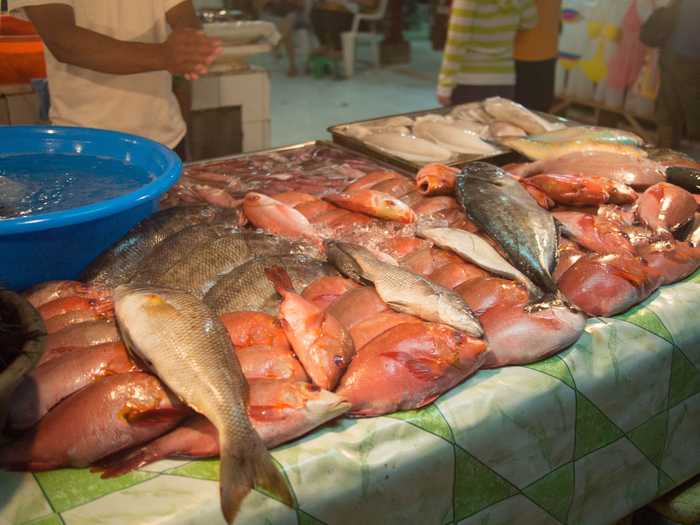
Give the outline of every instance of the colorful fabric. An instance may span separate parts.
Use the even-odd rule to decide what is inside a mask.
[[[622,21],[621,33],[622,37],[615,52],[608,65],[608,71],[607,82],[608,86],[614,89],[623,90],[633,85],[637,79],[644,64],[645,53],[647,49],[640,40],[640,33],[642,24],[637,5],[637,0],[632,0]]]
[[[513,85],[515,81],[513,51],[515,34],[519,30],[532,29],[537,23],[537,12],[533,0],[453,0],[442,65],[438,81],[438,95],[449,97],[455,85]]]
[[[700,304],[700,276],[700,271],[684,282],[662,288],[643,303],[617,318],[591,318],[581,339],[569,349],[538,364],[481,371],[424,409],[369,419],[343,419],[272,452],[292,486],[297,504],[294,510],[255,490],[244,502],[237,525],[407,524],[438,525],[526,524],[531,525],[591,525],[612,523],[700,472],[700,332],[696,323]],[[136,524],[223,523],[219,510],[218,461],[173,461],[167,460],[112,480],[103,480],[86,470],[60,470],[35,474],[0,472],[0,524]]]

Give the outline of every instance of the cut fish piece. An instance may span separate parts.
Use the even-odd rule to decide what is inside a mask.
[[[431,122],[425,121],[414,126],[414,132],[416,136],[432,141],[453,151],[459,153],[482,155],[496,155],[502,151],[484,141],[475,133],[466,129],[461,129],[453,125],[439,122]]]
[[[383,133],[369,136],[365,141],[368,145],[388,154],[397,156],[410,161],[421,162],[444,162],[449,160],[452,156],[452,152],[448,149],[418,137],[390,134]]]

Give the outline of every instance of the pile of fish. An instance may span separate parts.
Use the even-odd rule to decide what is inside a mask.
[[[494,156],[505,152],[503,139],[544,133],[563,128],[563,124],[545,119],[517,103],[500,97],[491,97],[482,101],[457,106],[448,114],[429,113],[415,118],[400,116],[353,124],[338,128],[337,132],[350,136],[381,152],[417,163],[458,161],[476,157]]]
[[[291,504],[290,492],[265,450],[298,437],[339,416],[367,417],[423,407],[480,369],[534,362],[570,346],[581,335],[588,315],[614,315],[643,300],[659,286],[680,280],[700,267],[698,196],[672,182],[682,181],[690,190],[700,171],[694,161],[672,153],[640,150],[629,135],[590,128],[576,132],[555,130],[527,140],[541,160],[502,168],[474,161],[460,171],[437,163],[424,167],[414,181],[390,171],[374,170],[333,192],[246,192],[238,207],[182,206],[167,208],[139,225],[87,267],[80,282],[49,282],[28,291],[26,296],[44,318],[49,336],[39,365],[16,390],[7,422],[17,441],[0,449],[1,467],[26,470],[90,466],[107,478],[164,458],[221,456],[222,511],[230,522],[251,486],[259,485]],[[563,156],[540,154],[550,148],[562,148]],[[612,152],[610,145],[630,148]]]
[[[334,146],[322,144],[311,144],[303,146],[195,164],[186,167],[180,180],[166,195],[160,205],[164,207],[201,203],[206,203],[220,207],[237,207],[245,194],[251,191],[261,192],[269,195],[289,191],[299,191],[317,195],[338,191],[365,174],[383,169],[377,164]],[[0,191],[3,186],[0,179]]]

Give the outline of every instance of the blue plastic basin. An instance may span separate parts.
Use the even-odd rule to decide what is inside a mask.
[[[182,169],[181,161],[171,150],[151,140],[127,134],[103,130],[67,127],[35,126],[0,126],[0,157],[9,155],[54,154],[86,156],[117,160],[145,170],[151,175],[151,181],[131,192],[92,204],[59,211],[0,220],[0,284],[15,290],[20,290],[44,281],[56,279],[75,279],[88,263],[127,232],[132,227],[150,215],[157,209],[160,196],[176,182]]]

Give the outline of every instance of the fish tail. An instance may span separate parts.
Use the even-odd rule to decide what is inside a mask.
[[[285,269],[279,266],[275,266],[264,270],[265,274],[277,291],[281,294],[285,291],[289,291],[294,292],[294,287],[289,275]]]
[[[220,459],[220,493],[222,513],[228,523],[232,523],[236,516],[243,500],[255,485],[276,496],[289,506],[293,506],[293,499],[285,480],[274,463],[270,454],[258,436],[254,433],[252,441],[255,443],[252,452],[242,451],[240,446],[231,446],[232,440],[226,440],[222,443]]]

